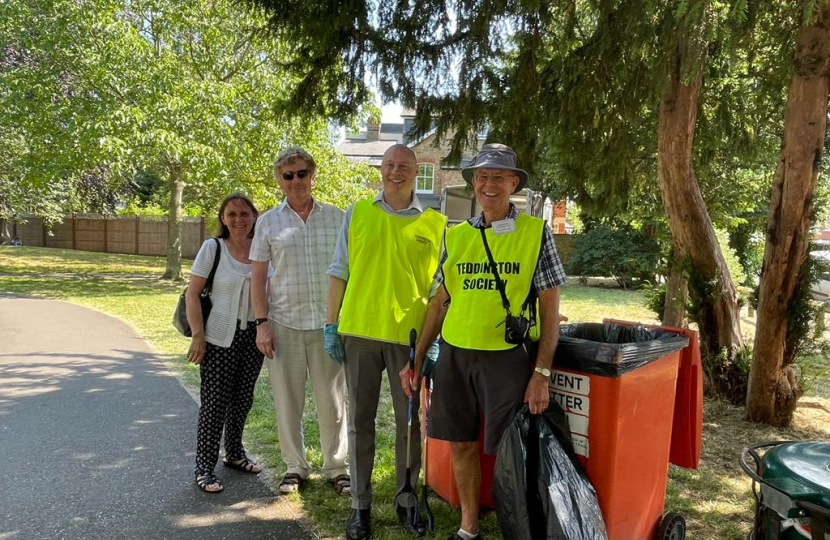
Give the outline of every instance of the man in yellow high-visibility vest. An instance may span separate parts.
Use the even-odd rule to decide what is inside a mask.
[[[414,152],[406,145],[394,145],[385,152],[381,168],[383,189],[376,198],[355,203],[347,211],[328,274],[330,277],[325,334],[326,351],[336,360],[344,363],[349,397],[348,435],[351,481],[351,513],[346,532],[349,540],[360,540],[371,536],[372,473],[375,449],[375,424],[383,370],[389,376],[396,424],[396,484],[402,488],[406,479],[407,398],[398,379],[399,373],[408,364],[410,329],[420,331],[427,308],[428,291],[438,264],[439,251],[446,223],[445,217],[431,209],[424,209],[415,193],[417,162]],[[410,482],[415,486],[420,470],[420,427],[416,408],[413,414],[411,450],[412,460]],[[400,516],[402,522],[410,533],[421,536],[425,533],[423,525],[408,523]]]
[[[559,286],[567,280],[555,247],[551,229],[540,219],[517,212],[509,197],[527,184],[527,173],[516,166],[516,153],[502,143],[483,146],[472,165],[461,171],[465,179],[475,190],[476,199],[483,209],[483,213],[448,229],[434,286],[438,289],[431,300],[416,350],[416,373],[420,372],[425,353],[440,330],[442,339],[439,358],[433,372],[434,389],[429,419],[429,436],[451,442],[452,465],[462,511],[461,528],[447,540],[477,540],[479,536],[478,512],[481,475],[479,459],[480,415],[484,417],[484,452],[495,455],[502,434],[525,402],[533,415],[543,413],[549,404],[548,386],[559,327]],[[538,297],[540,337],[535,361],[529,355],[529,318],[525,316],[535,305],[532,287]],[[410,388],[404,383],[404,391],[410,394],[417,386]]]

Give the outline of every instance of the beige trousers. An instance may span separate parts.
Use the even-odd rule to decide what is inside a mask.
[[[277,342],[274,358],[266,358],[276,414],[281,455],[289,473],[295,473],[306,479],[311,469],[306,457],[303,424],[306,384],[309,378],[316,406],[323,460],[323,475],[329,479],[348,472],[347,456],[348,448],[346,406],[346,387],[344,369],[325,354],[323,330],[295,330],[270,320]]]

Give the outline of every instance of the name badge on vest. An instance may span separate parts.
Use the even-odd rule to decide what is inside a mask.
[[[492,222],[492,226],[493,234],[496,235],[508,234],[516,231],[516,221],[513,219],[503,219],[505,220],[496,221]]]

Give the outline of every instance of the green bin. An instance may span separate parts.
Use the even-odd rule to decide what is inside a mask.
[[[753,528],[748,540],[830,540],[828,525],[830,521],[830,443],[814,442],[764,442],[745,448],[741,454],[740,465],[753,480],[753,492],[756,501]]]

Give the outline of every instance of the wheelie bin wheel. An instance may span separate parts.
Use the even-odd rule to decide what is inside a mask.
[[[682,515],[674,512],[668,512],[661,519],[658,529],[656,540],[684,540],[686,535],[686,522]]]

